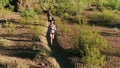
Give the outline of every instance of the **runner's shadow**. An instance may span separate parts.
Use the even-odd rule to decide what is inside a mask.
[[[55,39],[53,41],[53,45],[51,46],[50,38],[49,33],[49,28],[46,35],[47,39],[48,45],[51,49],[52,53],[51,51],[51,56],[55,58],[59,64],[61,68],[75,68],[75,66],[71,61],[69,58],[69,57],[62,47],[60,45],[57,40],[57,36],[55,34]]]

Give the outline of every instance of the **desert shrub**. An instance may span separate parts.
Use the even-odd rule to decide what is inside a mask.
[[[42,12],[42,10],[39,5],[36,4],[34,8],[34,12],[38,13],[36,14],[41,14]]]
[[[12,12],[9,10],[2,8],[1,7],[0,11],[2,14],[1,15],[3,19],[7,21],[8,17]]]
[[[1,38],[0,41],[0,46],[5,47],[7,46],[7,43],[8,45],[10,41],[6,39]]]
[[[8,9],[12,11],[14,11],[14,9],[15,7],[10,4],[9,5]]]
[[[36,20],[37,23],[41,26],[46,26],[46,22],[43,20]]]
[[[65,5],[64,3],[59,3],[59,5],[57,5],[56,9],[55,7],[56,13],[56,15],[60,15],[63,14],[64,11],[66,6]],[[59,9],[61,10],[58,10]]]
[[[23,18],[19,20],[20,25],[24,26],[25,25],[29,23],[30,23],[30,21],[24,18]]]
[[[92,68],[91,66],[97,67],[96,68],[104,65],[105,63],[105,56],[101,54],[100,50],[106,51],[104,50],[107,49],[108,45],[108,42],[104,39],[94,30],[90,27],[88,26],[83,25],[81,26],[76,26],[75,33],[75,35],[73,35],[72,42],[72,44],[75,46],[74,51],[75,49],[74,54],[75,54],[81,57],[82,61],[85,63],[88,68]]]
[[[63,1],[57,2],[54,8],[54,13],[56,13],[56,15],[61,15],[65,13],[68,13],[70,15],[75,15],[73,16],[77,15],[81,15],[80,14],[84,9],[85,11],[85,7],[86,8],[88,4],[87,0],[82,1],[82,0],[77,1],[79,0],[65,0]],[[71,5],[72,5],[72,6],[71,7]],[[59,11],[59,9],[60,9],[60,10]]]
[[[0,0],[0,7],[4,7],[8,5],[10,1],[11,0]]]
[[[12,22],[6,22],[5,24],[5,28],[8,34],[11,34],[15,31],[16,27]]]
[[[24,18],[37,18],[36,13],[32,10],[28,9],[24,9],[26,10],[21,11],[21,16]]]
[[[61,26],[62,24],[61,20],[57,19],[55,21],[55,25],[57,26]]]
[[[18,11],[22,12],[23,11],[26,9],[25,7],[21,6],[20,5]]]
[[[27,25],[34,24],[35,20],[34,22],[34,19],[23,18],[19,20],[20,25],[24,26]]]
[[[62,15],[62,19],[67,20],[71,20],[72,18],[72,16],[67,13],[66,13]]]
[[[29,28],[31,28],[31,31],[33,35],[38,36],[41,34],[43,34],[43,28],[40,26],[33,26],[33,25]]]
[[[87,24],[87,19],[82,17],[83,16],[79,17],[75,17],[71,20],[73,20],[73,23],[82,24]]]
[[[120,0],[106,0],[106,2],[104,2],[104,6],[108,9],[115,9],[119,10],[120,8]]]
[[[66,25],[62,25],[61,27],[61,31],[62,35],[64,35],[70,31],[70,28]]]
[[[114,11],[104,10],[105,11],[91,14],[89,18],[91,19],[91,24],[103,25],[106,26],[116,26],[116,24],[120,24],[120,20],[118,15],[117,14],[116,15]]]
[[[0,3],[0,8],[4,8],[8,9],[12,11],[14,10],[14,6],[12,5],[11,4],[12,0],[1,0]]]
[[[96,5],[96,8],[100,10],[102,10],[106,8],[107,9],[111,9],[115,10],[115,9],[119,10],[120,8],[120,1],[118,0],[92,0],[88,2],[90,3],[88,4],[92,5]]]

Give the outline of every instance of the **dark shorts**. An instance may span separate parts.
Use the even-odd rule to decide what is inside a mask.
[[[51,34],[56,34],[54,33],[48,33]]]

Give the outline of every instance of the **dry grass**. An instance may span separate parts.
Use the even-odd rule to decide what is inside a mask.
[[[7,47],[8,45],[9,43],[10,45],[10,41],[6,39],[1,38],[0,41],[0,46]]]

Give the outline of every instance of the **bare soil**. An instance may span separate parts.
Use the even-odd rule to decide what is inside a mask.
[[[39,58],[36,57],[36,56],[40,51],[40,50],[36,48],[43,47],[45,46],[40,46],[41,42],[40,38],[38,37],[33,37],[33,36],[30,29],[30,25],[26,25],[23,27],[24,26],[20,25],[18,21],[20,21],[18,20],[22,18],[20,17],[19,13],[13,13],[9,15],[8,18],[8,19],[13,20],[13,24],[16,25],[16,29],[15,30],[11,35],[7,34],[7,33],[4,26],[5,21],[1,16],[0,19],[0,38],[6,39],[10,41],[9,45],[8,43],[7,46],[0,46],[0,56],[1,54],[0,58],[2,56],[6,59],[10,59],[8,60],[10,63],[14,62],[25,63],[31,66],[29,67],[31,68],[51,68],[52,66],[50,62],[49,63],[47,59],[46,61],[46,57],[42,56]],[[1,64],[0,67],[4,68],[3,64],[2,66]],[[46,22],[46,21],[43,17],[44,22]],[[11,64],[14,66],[15,63]],[[35,49],[32,48],[35,47]],[[30,24],[33,25],[35,24]],[[11,68],[13,68],[12,66]],[[19,61],[20,60],[22,61]],[[26,62],[23,62],[24,61]]]

